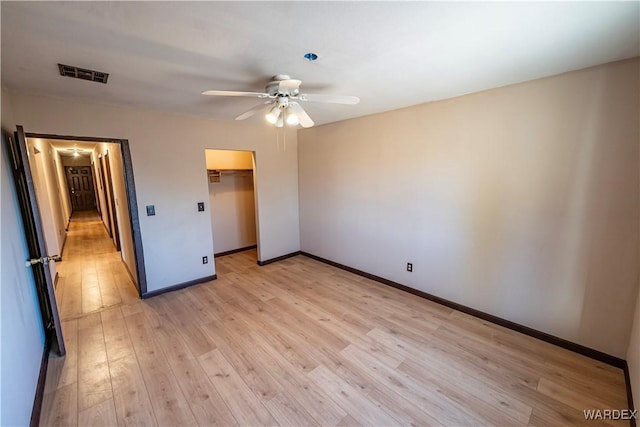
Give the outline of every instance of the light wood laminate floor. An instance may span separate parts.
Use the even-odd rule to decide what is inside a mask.
[[[627,408],[624,377],[621,370],[299,255],[264,267],[256,266],[255,250],[216,259],[218,280],[141,301],[101,223],[95,218],[71,223],[57,290],[68,354],[64,358],[50,357],[41,425],[329,425],[503,425],[606,425],[601,421],[585,421],[583,409]]]

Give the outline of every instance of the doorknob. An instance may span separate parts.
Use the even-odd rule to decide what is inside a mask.
[[[60,255],[54,255],[50,256],[46,256],[44,257],[31,259],[26,261],[25,264],[26,267],[29,267],[35,264],[42,263],[43,265],[47,265],[50,261],[60,261],[61,259]]]

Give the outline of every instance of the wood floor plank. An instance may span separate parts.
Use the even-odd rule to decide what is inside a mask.
[[[456,378],[454,370],[445,371],[443,366],[438,367],[434,366],[432,371],[414,363],[405,361],[397,368],[419,382],[429,382],[438,386],[446,394],[459,403],[473,407],[473,414],[485,423],[492,425],[513,426],[527,424],[531,414],[531,408],[516,399],[512,398],[508,393],[499,391],[482,383],[471,376],[466,374],[460,375]],[[455,378],[462,383],[468,384],[462,391],[457,387],[451,387],[451,378]],[[450,373],[449,378],[445,372]]]
[[[78,421],[78,393],[77,384],[71,384],[66,386],[59,388],[54,392],[44,397],[44,411],[41,417],[41,425],[48,426],[66,426],[77,425]]]
[[[305,409],[305,408],[301,405],[287,393],[283,391],[278,393],[273,397],[265,402],[265,406],[280,426],[289,426],[293,427],[298,426],[313,426],[318,424]]]
[[[192,425],[196,424],[194,416],[170,367],[161,349],[156,343],[153,332],[146,322],[142,312],[128,317],[126,322],[143,378],[148,391],[157,421],[161,425]]]
[[[383,406],[388,413],[396,419],[403,425],[419,427],[420,426],[439,426],[443,424],[428,414],[419,407],[388,388],[380,384],[376,389],[372,390],[367,394],[368,398],[377,404]]]
[[[361,394],[359,390],[354,388],[322,364],[308,374],[311,379],[319,386],[328,392],[330,398],[360,423],[364,425],[383,425],[387,426],[398,425],[398,421],[378,406]]]
[[[526,375],[521,373],[518,368],[514,370],[507,364],[493,362],[483,354],[477,354],[455,345],[455,342],[447,342],[435,339],[430,335],[425,340],[415,341],[410,340],[398,333],[380,328],[376,328],[367,334],[397,352],[404,355],[409,359],[418,362],[422,360],[427,361],[436,358],[461,370],[480,377],[489,384],[496,384],[497,380],[506,387],[515,384],[522,384],[533,389],[537,387],[539,375]]]
[[[205,425],[234,426],[237,422],[202,368],[197,359],[190,350],[179,331],[171,322],[163,322],[159,312],[150,304],[143,307],[146,316],[152,318],[149,323],[153,326],[155,336],[159,345],[162,349],[181,388],[198,424]]]
[[[204,354],[215,348],[215,343],[201,330],[201,319],[194,313],[190,307],[183,302],[183,299],[173,296],[171,303],[167,303],[168,299],[166,295],[158,299],[159,303],[162,304],[166,315],[170,317],[176,326],[181,329],[182,333],[187,343],[196,356]]]
[[[78,426],[101,426],[108,427],[117,425],[117,418],[113,399],[109,399],[83,410],[78,413]]]
[[[147,389],[135,357],[123,357],[114,360],[110,364],[110,374],[112,382],[115,407],[118,425],[134,426],[145,425],[158,425]]]
[[[255,347],[258,359],[266,362],[276,373],[275,379],[279,381],[282,389],[288,391],[307,411],[321,426],[334,426],[348,414],[341,407],[331,400],[325,392],[306,376],[305,370],[296,368],[276,349],[268,343],[261,334],[252,332],[250,338]]]
[[[241,335],[250,333],[247,327],[240,319],[233,318],[219,323],[217,328],[208,328],[207,333],[211,335],[229,363],[260,400],[267,401],[273,398],[278,392],[279,386],[269,373],[268,368],[257,362],[253,356],[254,348],[250,348],[242,345],[242,341],[246,340]]]
[[[295,295],[291,290],[287,291],[273,287],[269,287],[271,294],[271,298],[275,302],[281,301],[287,304],[288,307],[294,308],[304,314],[312,321],[326,329],[331,333],[341,338],[346,342],[350,342],[360,346],[367,351],[377,353],[378,357],[385,358],[388,364],[394,363],[396,367],[403,361],[403,357],[381,345],[366,335],[371,329],[354,327],[352,323],[326,310],[330,304],[314,303],[309,302],[305,299],[300,298],[300,295]]]
[[[115,305],[121,303],[121,297],[118,289],[114,282],[114,280],[108,265],[102,266],[97,270],[98,284],[102,301],[104,307],[110,307]]]
[[[459,402],[457,396],[442,390],[441,385],[428,382],[421,382],[404,373],[385,366],[356,348],[349,347],[343,351],[350,360],[366,369],[381,383],[421,408],[431,416],[444,425],[479,425],[486,424],[474,411],[473,407],[467,407]]]
[[[81,274],[78,272],[71,269],[76,265],[70,267],[70,273],[63,278],[63,284],[65,288],[60,306],[60,315],[62,319],[68,319],[76,317],[82,314],[82,291]],[[70,263],[70,261],[65,261],[62,263]]]
[[[406,359],[397,369],[421,380],[435,383],[439,381],[444,382],[445,386],[450,383],[462,383],[466,385],[464,392],[471,392],[475,398],[479,399],[521,424],[526,424],[529,419],[532,408],[512,396],[512,392],[504,378],[496,378],[482,370],[468,368],[466,364],[448,354],[444,357],[432,348],[422,345],[418,346],[412,345],[398,337],[375,330],[370,335],[380,338],[381,342],[395,349],[406,356]]]
[[[587,409],[621,409],[619,408],[615,408],[607,402],[604,401],[593,395],[589,395],[583,394],[562,385],[556,383],[546,378],[541,378],[537,390],[541,393],[576,409],[580,411]]]
[[[279,303],[272,306],[267,304],[278,302],[276,297],[266,303],[263,310],[272,320],[278,329],[285,334],[292,333],[291,339],[298,341],[298,350],[309,354],[312,359],[330,368],[340,375],[345,382],[364,393],[375,387],[375,380],[340,355],[340,351],[349,342],[339,339],[328,332],[325,327],[315,325],[311,322],[294,314],[280,310],[285,307]]]
[[[123,314],[120,306],[115,306],[100,312],[101,316],[108,360],[111,362],[120,358],[124,357],[135,358],[135,352],[130,340]]]
[[[363,425],[359,423],[352,417],[353,416],[347,415],[342,419],[341,419],[339,423],[335,426],[342,427],[359,427]]]
[[[94,268],[86,267],[85,268],[82,273],[82,309],[83,313],[90,313],[103,308],[103,304],[101,292]]]
[[[78,324],[77,320],[71,320],[62,322],[63,335],[67,349],[65,359],[64,366],[61,375],[59,386],[63,386],[77,382],[78,362]]]
[[[544,368],[543,377],[555,383],[562,384],[583,395],[594,396],[601,396],[604,401],[608,402],[612,407],[619,408],[625,407],[627,403],[627,397],[621,384],[619,386],[616,381],[608,381],[596,375],[591,376],[587,376],[579,369],[572,369],[558,365],[552,362],[546,362]]]
[[[99,313],[97,313],[97,317],[92,315],[83,317],[79,320],[78,339],[78,410],[83,410],[102,402],[112,398],[111,382],[102,326]],[[95,323],[93,319],[97,319],[99,323]]]
[[[259,425],[270,426],[277,425],[277,423],[270,413],[250,389],[221,353],[218,348],[198,358],[201,365],[225,402],[240,425],[251,426]]]
[[[571,425],[577,426],[586,425],[596,427],[609,427],[610,425],[603,421],[599,420],[592,420],[586,421],[583,412],[570,412],[542,406],[534,408],[528,425],[538,427],[553,427]],[[626,421],[624,425],[628,425]]]
[[[56,389],[60,388],[59,386],[61,375],[64,365],[65,361],[65,357],[55,357],[49,356],[46,379],[45,380],[44,392],[45,396],[48,394],[54,394]]]

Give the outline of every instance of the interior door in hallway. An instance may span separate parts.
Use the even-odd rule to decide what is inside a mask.
[[[96,210],[95,189],[94,191],[92,172],[90,166],[74,166],[72,167],[65,167],[68,189],[73,211],[84,210]]]

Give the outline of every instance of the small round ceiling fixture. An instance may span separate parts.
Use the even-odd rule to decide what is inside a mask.
[[[318,55],[314,53],[310,52],[304,54],[304,59],[311,62],[312,61],[314,61],[318,59]]]

